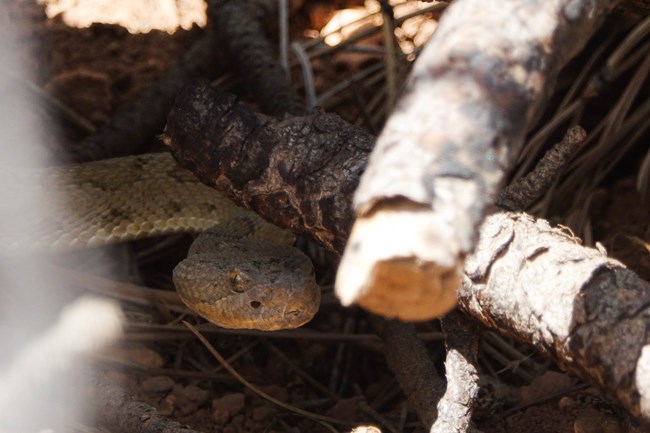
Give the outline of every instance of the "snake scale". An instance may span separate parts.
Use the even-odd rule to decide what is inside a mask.
[[[159,153],[111,159],[69,166],[35,169],[1,167],[5,188],[0,210],[4,222],[0,226],[0,243],[7,251],[81,249],[136,239],[183,232],[201,232],[192,245],[187,257],[174,270],[173,281],[181,298],[187,306],[210,321],[222,327],[273,330],[298,327],[311,320],[320,305],[320,290],[314,279],[312,263],[302,252],[292,247],[293,235],[266,222],[252,212],[239,208],[226,197],[199,182],[192,173],[178,166],[170,154]],[[46,191],[38,200],[41,212],[35,215],[25,191]]]

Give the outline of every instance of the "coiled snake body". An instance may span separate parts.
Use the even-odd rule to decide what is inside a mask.
[[[194,242],[188,255],[174,270],[174,282],[182,300],[192,309],[210,321],[222,327],[270,330],[295,328],[311,320],[320,305],[320,291],[314,280],[311,262],[305,255],[291,246],[293,235],[266,222],[252,212],[239,208],[224,196],[199,182],[190,172],[179,167],[168,153],[160,153],[112,159],[66,167],[30,170],[3,167],[1,175],[4,179],[5,191],[0,210],[4,224],[0,224],[0,242],[7,251],[79,249],[159,235],[184,232],[202,232]],[[29,203],[29,194],[24,193],[30,189],[47,191],[37,203]],[[38,215],[26,206],[40,204]]]

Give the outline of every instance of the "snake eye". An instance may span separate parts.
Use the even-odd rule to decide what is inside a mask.
[[[231,288],[232,291],[236,293],[242,293],[246,290],[245,289],[244,285],[245,281],[243,277],[240,273],[236,271],[232,271],[230,274]]]

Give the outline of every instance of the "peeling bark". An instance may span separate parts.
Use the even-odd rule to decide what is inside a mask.
[[[533,345],[547,353],[563,367],[614,395],[634,415],[650,421],[650,285],[619,262],[606,256],[605,252],[582,246],[577,238],[525,214],[504,212],[489,216],[482,225],[480,239],[474,254],[469,256],[464,270],[463,285],[459,292],[459,307],[486,325]]]

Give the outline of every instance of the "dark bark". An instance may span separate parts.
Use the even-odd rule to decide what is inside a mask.
[[[202,182],[223,192],[242,206],[252,209],[264,218],[297,233],[307,233],[331,251],[341,254],[353,220],[350,199],[367,160],[367,156],[373,144],[372,137],[332,114],[318,113],[302,117],[287,117],[281,121],[256,115],[231,95],[224,94],[204,83],[189,86],[180,94],[168,120],[163,139],[169,145],[175,158],[184,166],[191,169]]]

